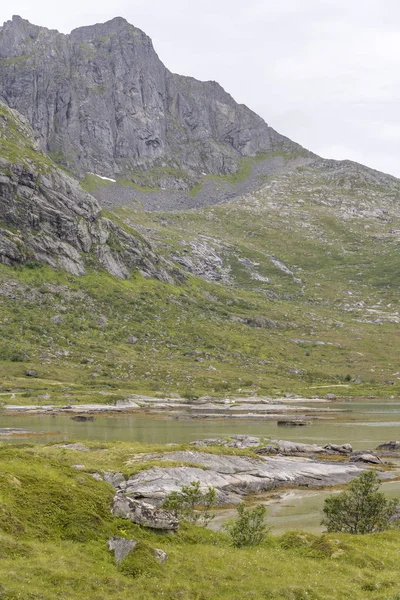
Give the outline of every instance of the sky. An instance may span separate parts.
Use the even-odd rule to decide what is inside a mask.
[[[102,22],[120,15],[150,35],[159,57],[171,71],[205,80],[217,80],[237,101],[245,104],[264,118],[267,123],[286,136],[326,158],[350,159],[400,177],[400,2],[391,0],[202,0],[77,0],[60,3],[51,0],[0,0],[0,24],[17,14],[33,23],[68,33],[76,27]]]

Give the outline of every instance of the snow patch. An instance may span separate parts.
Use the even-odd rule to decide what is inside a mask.
[[[90,172],[88,173],[91,175],[93,175],[103,180],[109,181],[115,183],[116,183],[116,180],[108,177],[102,176],[101,175]]]

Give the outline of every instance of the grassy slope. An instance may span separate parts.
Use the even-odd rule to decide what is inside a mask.
[[[276,394],[291,391],[312,395],[337,390],[350,395],[399,394],[399,363],[394,349],[398,344],[396,323],[391,322],[390,315],[399,311],[398,237],[390,232],[400,228],[398,214],[399,187],[396,181],[356,172],[342,175],[328,169],[299,168],[296,172],[266,179],[266,188],[242,200],[198,211],[157,214],[124,209],[116,219],[152,238],[159,253],[191,256],[190,243],[199,241],[217,249],[231,284],[208,283],[198,277],[190,277],[185,284],[172,286],[134,274],[130,281],[118,281],[100,270],[79,278],[35,264],[13,269],[0,265],[0,392],[2,400],[20,403],[48,401],[37,397],[50,393],[52,403],[79,400],[108,402],[132,392],[193,394],[254,393]],[[53,164],[32,145],[25,125],[1,105],[5,120],[5,136],[0,141],[0,152],[11,160],[34,161],[44,170]],[[357,206],[373,210],[364,216],[344,213],[342,209]],[[284,272],[270,258],[277,258],[291,269],[293,276]],[[26,368],[38,370],[38,378],[25,377]],[[138,337],[137,345],[126,344],[129,334]],[[252,271],[269,281],[252,278]],[[245,263],[258,263],[249,269]],[[381,324],[370,322],[379,317]]]
[[[208,600],[245,598],[279,600],[337,600],[341,598],[385,600],[397,600],[400,583],[397,554],[400,536],[396,531],[360,537],[337,535],[286,534],[279,537],[269,537],[262,546],[252,549],[233,549],[225,536],[193,527],[182,527],[177,536],[156,535],[126,521],[112,518],[109,509],[113,492],[111,487],[67,466],[64,458],[69,451],[31,448],[8,448],[4,446],[0,450],[0,581],[1,597],[5,600],[79,600],[83,599],[112,600],[119,598]],[[105,542],[112,534],[142,541],[140,557],[128,559],[118,568]],[[146,547],[161,548],[167,552],[168,560],[162,567],[154,563]],[[136,445],[131,450],[136,458],[138,449]],[[124,457],[130,455],[126,445]]]

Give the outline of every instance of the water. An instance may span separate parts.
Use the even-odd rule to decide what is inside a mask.
[[[339,491],[325,490],[294,489],[280,493],[282,499],[263,501],[261,498],[260,502],[266,504],[268,508],[267,519],[267,523],[271,528],[271,533],[276,534],[280,534],[288,531],[301,530],[313,533],[320,533],[325,530],[321,523],[324,502],[327,497]],[[236,511],[232,509],[218,510],[216,518],[210,523],[210,528],[214,530],[220,529],[226,521],[235,517]],[[379,490],[383,492],[390,498],[400,498],[400,481],[384,482]]]
[[[317,420],[304,427],[278,427],[276,422],[261,421],[203,420],[189,420],[136,414],[100,415],[95,417],[94,421],[80,422],[73,421],[69,415],[0,415],[0,427],[21,428],[44,433],[40,436],[18,437],[8,440],[13,443],[19,442],[42,443],[62,440],[127,441],[159,444],[170,443],[184,443],[209,437],[224,437],[241,433],[302,442],[322,444],[329,442],[336,443],[351,443],[354,449],[374,449],[377,445],[390,440],[400,440],[400,399],[385,400],[358,400],[335,402],[331,406],[345,411],[330,415],[329,419]],[[317,533],[323,530],[320,524],[324,499],[333,491],[325,490],[292,489],[282,491],[280,500],[268,500],[268,522],[274,534],[296,529]],[[400,482],[385,482],[380,489],[392,497],[400,497]],[[211,527],[220,528],[225,521],[235,515],[235,510],[221,510]],[[311,402],[306,406],[319,407]]]
[[[22,428],[44,433],[39,437],[28,437],[29,441],[48,442],[69,439],[100,441],[132,441],[148,443],[187,443],[194,440],[210,437],[224,437],[241,433],[308,443],[324,444],[329,442],[336,443],[351,443],[355,449],[373,449],[384,441],[400,439],[400,400],[357,400],[332,403],[331,408],[341,408],[344,412],[334,413],[327,419],[323,414],[323,420],[312,421],[310,425],[303,427],[278,427],[276,422],[268,421],[254,421],[222,419],[218,420],[198,420],[167,418],[139,414],[97,415],[94,420],[81,423],[74,421],[67,415],[0,415],[0,427]],[[14,441],[26,441],[26,438],[14,438]],[[307,406],[319,407],[308,402]]]

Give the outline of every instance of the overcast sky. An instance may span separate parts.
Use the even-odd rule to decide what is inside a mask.
[[[73,0],[60,3],[50,0],[0,0],[0,24],[18,14],[34,23],[68,33],[74,28],[122,16],[149,34],[162,61],[172,71],[205,80],[216,80],[238,101],[244,103],[257,112],[275,129],[322,156],[340,159],[348,158],[400,177],[400,1],[394,0],[203,0]]]

